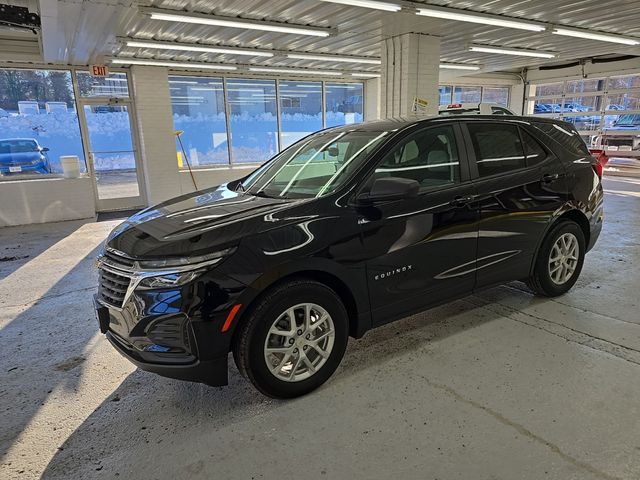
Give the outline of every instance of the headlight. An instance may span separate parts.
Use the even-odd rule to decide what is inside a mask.
[[[181,286],[193,280],[203,273],[204,273],[204,270],[195,270],[197,271],[192,271],[180,273],[174,273],[165,275],[150,277],[146,277],[141,280],[138,285],[138,288],[143,289],[160,289]]]
[[[157,269],[167,269],[194,266],[196,269],[198,265],[205,263],[210,264],[214,264],[221,260],[235,251],[235,247],[226,249],[199,256],[182,257],[151,260],[141,260],[138,262],[140,270]]]

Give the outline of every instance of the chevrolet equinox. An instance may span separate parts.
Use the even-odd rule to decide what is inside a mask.
[[[97,262],[100,276],[96,305],[100,329],[116,349],[139,368],[169,377],[217,386],[227,384],[228,352],[232,352],[237,367],[263,394],[280,398],[300,396],[318,387],[332,375],[344,355],[349,336],[360,338],[370,329],[485,288],[521,279],[538,295],[557,296],[569,290],[579,277],[585,256],[597,240],[603,222],[602,170],[573,126],[561,121],[528,117],[471,115],[378,121],[323,130],[298,141],[242,179],[173,199],[137,213],[112,231]]]

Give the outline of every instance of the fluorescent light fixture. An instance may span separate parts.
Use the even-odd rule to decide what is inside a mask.
[[[242,29],[256,30],[314,36],[323,37],[328,37],[331,33],[325,29],[319,28],[310,28],[278,24],[269,22],[253,21],[242,19],[218,17],[207,15],[203,15],[171,13],[152,11],[149,16],[153,20],[158,20],[187,23],[199,24]]]
[[[392,3],[376,1],[368,0],[320,0],[326,2],[339,4],[360,7],[381,10],[385,11],[396,12],[400,11],[402,7],[400,5]]]
[[[552,32],[554,34],[573,37],[616,43],[634,46],[640,45],[640,40],[622,37],[617,35],[611,35],[576,29],[558,28],[554,28]]]
[[[371,64],[380,65],[382,60],[378,59],[360,57],[348,57],[329,55],[301,54],[287,54],[287,57],[293,59],[315,60],[322,61],[326,61],[341,62],[354,63]]]
[[[304,75],[321,75],[340,76],[344,74],[341,72],[318,70],[290,69],[270,68],[256,68],[249,68],[249,71],[258,72],[280,73],[284,73]]]
[[[113,64],[140,65],[153,66],[161,66],[173,68],[200,69],[225,70],[238,70],[235,66],[200,63],[177,62],[163,61],[148,59],[121,58],[117,58],[110,61]]]
[[[469,51],[488,53],[504,54],[511,55],[532,57],[545,58],[555,58],[554,54],[543,52],[528,50],[517,49],[497,47],[474,46],[470,46]]]
[[[444,19],[458,21],[498,26],[531,31],[541,32],[547,29],[545,25],[512,19],[495,15],[476,13],[472,13],[464,10],[435,7],[421,8],[415,13],[418,15]]]
[[[273,53],[251,50],[253,49],[247,49],[227,47],[222,47],[195,45],[190,45],[175,43],[165,43],[145,41],[129,40],[125,42],[127,47],[147,48],[163,50],[189,51],[196,52],[227,54],[268,57],[273,57]]]
[[[480,69],[480,66],[473,65],[459,64],[454,64],[442,63],[438,65],[440,69],[445,69],[466,70],[471,70],[475,71]]]
[[[351,76],[358,78],[380,78],[381,76],[380,74],[374,73],[352,73]]]

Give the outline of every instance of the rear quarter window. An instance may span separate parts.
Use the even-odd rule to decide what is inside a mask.
[[[577,156],[582,156],[591,154],[586,144],[575,128],[570,125],[559,125],[554,123],[540,122],[533,122],[534,126],[545,134],[550,137],[571,153]]]

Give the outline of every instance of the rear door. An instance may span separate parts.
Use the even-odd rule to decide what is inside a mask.
[[[388,202],[358,209],[367,261],[367,278],[374,325],[378,325],[428,307],[467,292],[473,290],[478,211],[473,205],[474,185],[470,182],[463,138],[457,121],[421,129],[408,135],[391,148],[378,164],[365,184],[370,186],[376,178],[389,177],[409,178],[420,182],[420,195],[415,199]]]
[[[477,189],[480,214],[478,240],[476,286],[481,287],[527,277],[538,244],[553,214],[567,199],[566,175],[561,162],[536,138],[535,131],[525,122],[494,121],[467,121],[464,126],[470,158],[471,176]]]

